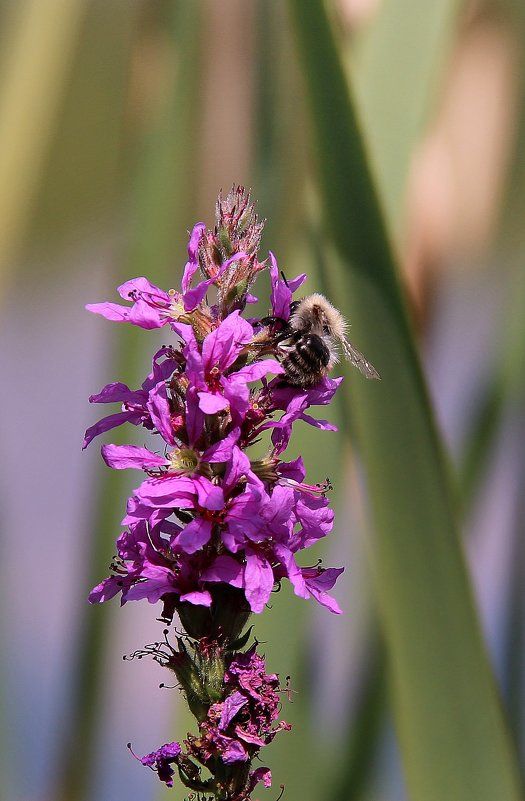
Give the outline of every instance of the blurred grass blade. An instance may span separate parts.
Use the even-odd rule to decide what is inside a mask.
[[[254,71],[255,115],[251,186],[257,187],[257,203],[261,217],[267,217],[263,234],[263,252],[269,249],[278,254],[280,262],[286,262],[293,257],[297,229],[304,213],[304,199],[307,176],[307,153],[303,135],[304,127],[297,121],[304,113],[300,100],[291,103],[289,98],[299,98],[300,76],[293,50],[290,28],[286,23],[286,7],[274,0],[257,0],[256,6],[255,43],[256,67]],[[288,135],[289,130],[294,130],[294,138]]]
[[[447,56],[455,39],[455,23],[461,3],[457,0],[449,0],[424,8],[415,0],[385,0],[371,25],[350,38],[350,73],[354,80],[356,100],[387,217],[393,234],[398,236],[403,222],[404,203],[398,200],[404,193],[413,149],[434,106]],[[350,723],[352,734],[346,746],[342,772],[335,785],[334,797],[359,798],[368,785],[376,754],[385,723],[384,665],[374,664],[374,655],[383,662],[383,649],[375,649],[370,658],[370,681],[364,690],[364,696],[354,719]],[[322,233],[319,229],[316,202],[308,232],[308,250],[322,267],[305,266],[313,285],[326,293],[330,292],[326,279],[327,254],[322,248]],[[271,47],[261,48],[267,59],[257,73],[267,79],[261,85],[266,88],[268,74],[272,74],[276,59]],[[294,154],[305,152],[298,145],[304,136],[301,129],[298,143],[297,130],[288,148],[289,154],[281,172],[286,175]],[[275,126],[284,113],[270,114],[267,109],[260,116],[261,123],[255,129],[264,131]],[[274,4],[261,3],[262,10],[266,15]],[[290,76],[280,74],[278,85],[282,87]],[[352,424],[348,412],[344,417],[347,429]],[[280,31],[273,30],[273,44]],[[341,403],[341,396],[336,396],[335,403]],[[265,163],[267,175],[273,173]],[[286,48],[286,58],[290,59],[290,51]],[[288,109],[295,109],[295,105],[288,103]],[[376,685],[375,676],[382,676]],[[283,50],[277,45],[277,54]],[[271,108],[275,109],[275,96]],[[286,95],[290,97],[290,86]]]
[[[464,516],[468,514],[472,504],[476,497],[494,448],[497,437],[501,427],[501,419],[505,409],[504,396],[500,374],[492,377],[481,397],[478,408],[473,411],[472,420],[465,444],[462,450],[458,471],[461,490],[461,497]]]
[[[356,102],[367,138],[375,171],[377,175],[388,222],[395,234],[399,235],[405,209],[403,198],[413,150],[421,134],[429,112],[435,103],[445,62],[454,38],[454,24],[459,10],[464,4],[459,0],[444,0],[434,3],[423,3],[419,0],[384,0],[375,19],[359,40],[354,67],[352,71]]]
[[[331,801],[356,801],[365,797],[370,788],[373,773],[376,766],[381,737],[385,733],[386,714],[386,662],[383,643],[375,629],[370,634],[357,707],[353,719],[348,723],[351,727],[347,734],[342,761],[342,767],[330,795]],[[376,627],[375,619],[371,626]]]
[[[322,201],[329,230],[346,268],[346,290],[339,301],[353,321],[352,338],[383,375],[382,383],[367,382],[354,372],[348,400],[368,478],[375,528],[373,555],[379,607],[389,651],[395,716],[409,795],[415,801],[440,801],[451,799],[466,801],[518,801],[522,796],[518,769],[479,629],[457,531],[454,506],[445,460],[432,416],[378,204],[349,94],[321,2],[289,0],[311,105]]]
[[[174,283],[173,258],[175,254],[185,253],[188,231],[194,223],[199,164],[197,156],[198,140],[196,136],[202,112],[202,86],[201,31],[203,16],[201,3],[177,3],[164,5],[161,12],[166,40],[164,47],[164,90],[154,116],[150,122],[142,141],[133,186],[131,206],[132,223],[128,259],[128,270],[131,275],[148,275],[153,281],[170,286]]]
[[[9,42],[2,64],[3,72],[0,84],[0,281],[3,283],[20,244],[44,164],[56,119],[85,6],[84,0],[32,0],[19,4],[13,11],[8,38]]]

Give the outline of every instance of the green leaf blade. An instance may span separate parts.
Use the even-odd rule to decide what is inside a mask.
[[[380,611],[389,652],[395,717],[410,798],[418,801],[516,801],[522,797],[519,772],[479,628],[455,519],[455,504],[445,458],[436,429],[395,270],[395,266],[356,119],[322,5],[290,0],[311,108],[318,162],[320,190],[329,230],[345,268],[345,297],[337,300],[352,321],[352,339],[382,374],[382,383],[367,382],[354,372],[349,380],[348,407],[357,434],[369,484],[375,533],[372,556]]]

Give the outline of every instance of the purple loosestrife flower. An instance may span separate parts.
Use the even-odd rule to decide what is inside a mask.
[[[128,322],[146,329],[166,327],[172,339],[153,356],[151,371],[137,391],[121,383],[110,383],[89,400],[94,403],[120,403],[120,411],[106,416],[86,430],[84,448],[99,435],[127,422],[151,432],[148,446],[103,444],[102,457],[110,469],[138,469],[144,476],[129,498],[110,576],[93,589],[88,600],[96,604],[120,594],[122,603],[140,599],[163,604],[162,617],[170,625],[176,612],[185,633],[173,647],[166,638],[133,655],[139,657],[147,653],[176,675],[198,724],[199,736],[189,734],[183,744],[172,742],[140,759],[170,787],[176,770],[185,787],[230,801],[246,800],[259,780],[269,787],[272,778],[268,768],[251,769],[252,761],[279,731],[291,728],[280,721],[279,678],[265,673],[264,661],[242,632],[251,613],[261,613],[275,588],[286,578],[299,598],[312,598],[336,614],[342,611],[329,593],[343,569],[303,565],[302,553],[332,530],[334,516],[326,496],[330,483],[306,484],[303,460],[282,461],[297,419],[329,432],[336,428],[307,410],[330,402],[342,379],[323,378],[308,387],[293,386],[287,379],[281,343],[287,334],[294,294],[307,276],[286,281],[280,274],[274,254],[261,263],[257,255],[262,228],[248,194],[240,186],[218,200],[214,230],[199,222],[192,231],[180,290],[163,291],[143,277],[128,281],[117,290],[130,305],[96,303],[86,308],[113,321]],[[271,285],[271,317],[245,319],[245,305],[257,300],[250,292],[260,272],[269,270]],[[268,441],[266,456],[254,458],[250,446],[262,439]],[[201,767],[207,768],[209,778],[201,777]]]

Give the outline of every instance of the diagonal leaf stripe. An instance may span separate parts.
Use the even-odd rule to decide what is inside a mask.
[[[337,301],[352,321],[352,339],[382,373],[382,383],[364,381],[355,372],[348,380],[348,410],[355,428],[368,480],[374,523],[372,555],[379,604],[389,653],[393,705],[408,789],[412,801],[518,801],[522,796],[518,767],[481,635],[459,539],[446,459],[436,430],[381,213],[349,93],[321,1],[289,0],[311,111],[320,191],[327,227],[345,267],[344,288]]]

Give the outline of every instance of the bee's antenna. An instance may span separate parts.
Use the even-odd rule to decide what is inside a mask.
[[[284,272],[285,271],[281,270],[281,275],[283,280],[287,287],[288,289],[289,287],[289,285]]]

